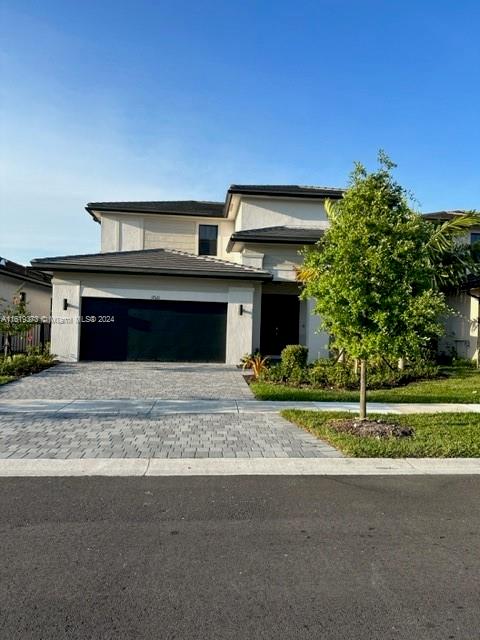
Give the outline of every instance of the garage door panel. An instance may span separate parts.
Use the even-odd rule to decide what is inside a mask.
[[[226,303],[132,300],[92,298],[82,298],[82,316],[114,316],[114,322],[83,323],[81,334],[81,360],[143,360],[225,362],[227,309]]]

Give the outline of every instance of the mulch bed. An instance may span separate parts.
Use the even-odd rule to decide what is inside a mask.
[[[397,438],[412,437],[415,433],[413,428],[385,422],[381,420],[361,420],[353,418],[351,419],[336,419],[328,421],[327,426],[338,432],[347,433],[361,437],[370,437],[380,439],[393,437]]]

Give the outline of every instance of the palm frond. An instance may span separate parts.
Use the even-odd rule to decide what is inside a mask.
[[[311,281],[316,277],[317,271],[314,267],[303,265],[295,267],[295,277],[298,282],[305,284]]]
[[[450,220],[448,220],[439,225],[435,226],[431,235],[427,243],[427,248],[431,251],[437,253],[441,253],[449,250],[455,240],[462,237],[472,228],[476,226],[480,226],[480,212],[474,211],[469,211],[462,215],[456,216]]]
[[[325,199],[324,205],[327,215],[328,219],[331,221],[337,217],[339,213],[341,205],[340,204],[341,201],[336,201],[329,199]]]

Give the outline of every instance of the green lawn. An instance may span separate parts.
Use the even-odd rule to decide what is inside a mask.
[[[339,433],[328,427],[328,420],[353,416],[344,412],[332,412],[284,410],[282,416],[331,444],[348,456],[355,457],[383,457],[387,458],[408,457],[480,457],[480,414],[468,413],[396,415],[380,416],[372,414],[370,418],[380,418],[386,421],[413,427],[416,435],[406,438],[391,438],[381,439],[360,437],[344,433]]]
[[[1,376],[0,374],[0,385],[1,385],[5,384],[14,380],[16,378],[9,376]]]
[[[443,373],[447,376],[441,378],[412,383],[406,386],[389,389],[368,391],[368,397],[369,401],[384,402],[416,402],[420,403],[429,402],[460,403],[480,403],[480,371],[467,367],[458,367],[456,368],[444,368]],[[359,395],[358,391],[331,390],[327,389],[297,388],[282,384],[277,384],[262,382],[251,383],[251,388],[257,399],[265,400],[314,401],[358,401]]]

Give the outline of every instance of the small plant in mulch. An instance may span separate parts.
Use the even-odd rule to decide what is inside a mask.
[[[388,438],[392,437],[397,438],[412,437],[415,433],[413,428],[383,421],[381,419],[375,420],[368,419],[362,420],[352,418],[348,419],[336,419],[328,421],[327,426],[340,433],[346,433],[361,437],[369,437],[379,439]]]
[[[250,375],[244,375],[244,377],[248,383],[253,380],[256,381],[265,372],[269,358],[268,356],[264,357],[259,353],[257,352],[253,354],[247,354],[243,356],[241,361],[243,370],[250,369],[251,371]]]

